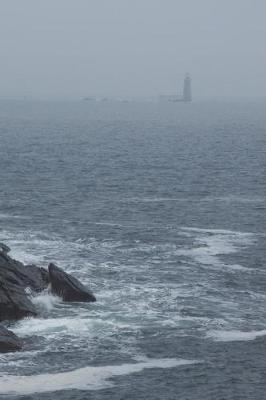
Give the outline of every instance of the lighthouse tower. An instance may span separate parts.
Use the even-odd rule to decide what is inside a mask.
[[[187,73],[184,80],[183,93],[183,101],[186,102],[191,102],[192,100],[191,83],[191,79],[189,74]]]

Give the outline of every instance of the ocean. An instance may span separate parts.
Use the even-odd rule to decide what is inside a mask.
[[[121,102],[0,100],[0,241],[11,247],[11,256],[21,261],[45,267],[52,261],[79,279],[96,294],[97,303],[67,304],[45,292],[33,297],[40,316],[9,324],[10,328],[26,341],[22,352],[0,355],[0,398],[32,400],[160,400],[261,400],[266,398],[266,245],[266,103],[262,100],[228,100],[198,101],[191,103]]]

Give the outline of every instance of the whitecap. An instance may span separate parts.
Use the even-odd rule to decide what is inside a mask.
[[[35,393],[41,393],[52,392],[62,390],[97,390],[112,386],[114,385],[109,380],[117,376],[127,375],[143,371],[144,369],[159,368],[171,368],[189,365],[197,363],[195,360],[176,359],[147,359],[144,361],[135,363],[118,365],[100,366],[95,367],[91,366],[71,371],[52,374],[44,374],[29,376],[23,376],[7,375],[0,377],[0,395],[27,395]]]
[[[29,219],[29,217],[20,215],[16,215],[5,213],[0,213],[0,219]]]
[[[248,237],[252,235],[254,235],[254,233],[248,232],[239,231],[235,231],[223,229],[204,228],[190,227],[181,227],[180,229],[184,231],[187,231],[211,234],[217,234],[228,235],[241,236]]]
[[[185,198],[180,197],[176,198],[172,197],[138,197],[140,198],[136,197],[134,198],[130,198],[125,201],[134,202],[150,203],[157,202],[183,202],[188,200]]]
[[[215,341],[227,342],[236,341],[249,341],[254,340],[259,337],[266,336],[266,330],[254,331],[245,331],[233,330],[229,331],[221,330],[220,331],[212,330],[207,333],[207,337],[212,339]]]

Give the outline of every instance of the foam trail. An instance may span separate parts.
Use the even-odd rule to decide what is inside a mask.
[[[108,381],[111,377],[126,375],[142,371],[143,369],[150,368],[171,368],[185,365],[189,365],[197,363],[197,361],[180,359],[149,359],[145,361],[133,364],[127,364],[97,367],[86,367],[72,371],[54,374],[45,374],[29,376],[18,376],[8,375],[0,377],[0,395],[27,395],[35,393],[39,393],[52,392],[62,390],[71,390],[75,389],[80,390],[97,390],[112,386],[112,383]]]
[[[208,332],[207,337],[212,339],[216,341],[228,342],[233,341],[249,341],[254,340],[259,337],[266,336],[266,330],[254,331],[250,331],[248,332],[235,330],[229,331],[217,331],[213,330],[213,331]]]
[[[236,232],[227,230],[192,228],[194,227],[188,228],[185,227],[181,228],[184,232],[190,232],[193,236],[196,234],[193,247],[189,249],[178,249],[177,254],[188,257],[190,257],[200,264],[211,268],[226,269],[234,271],[254,272],[254,268],[250,268],[237,264],[228,264],[220,260],[220,256],[233,254],[238,252],[243,248],[254,243],[255,239],[254,234],[241,232]]]
[[[245,236],[250,237],[248,236],[253,236],[253,233],[248,232],[244,232],[221,229],[208,229],[192,227],[181,227],[182,230],[185,231],[197,232],[202,233],[215,234],[230,235],[241,236]]]

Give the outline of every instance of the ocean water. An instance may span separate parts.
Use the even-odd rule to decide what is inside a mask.
[[[136,400],[223,400],[264,399],[266,388],[266,134],[266,103],[262,101],[201,101],[190,104],[152,103],[9,101],[1,100],[0,108],[0,240],[11,246],[13,258],[46,267],[49,262],[54,262],[77,277],[92,289],[99,301],[91,304],[66,304],[45,292],[33,298],[40,316],[9,324],[10,328],[26,341],[22,352],[0,356],[0,399],[56,400]]]

